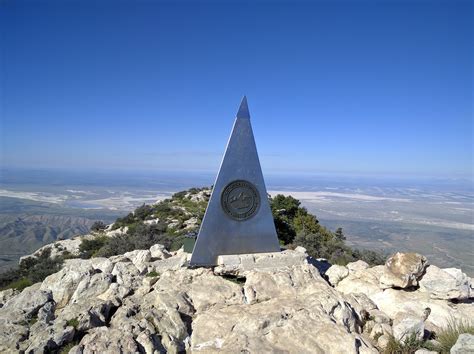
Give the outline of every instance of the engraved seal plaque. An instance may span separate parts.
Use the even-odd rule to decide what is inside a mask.
[[[260,205],[260,196],[256,187],[250,182],[243,180],[237,180],[228,184],[223,190],[221,197],[221,206],[225,213],[232,218],[239,221],[248,219],[255,215]]]

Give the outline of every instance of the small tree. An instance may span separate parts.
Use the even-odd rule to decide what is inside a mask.
[[[343,232],[343,230],[340,226],[339,229],[338,227],[335,233],[335,237],[339,240],[342,241],[346,240],[346,238]]]
[[[96,232],[105,230],[107,226],[104,222],[100,221],[95,221],[90,228],[91,231],[95,231]]]

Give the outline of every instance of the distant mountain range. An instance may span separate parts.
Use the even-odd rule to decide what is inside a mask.
[[[86,234],[94,221],[101,220],[108,222],[112,222],[124,213],[107,210],[89,210],[63,207],[57,204],[14,198],[0,197],[0,271],[16,264],[19,258],[24,255],[32,252],[45,244],[53,242],[59,239],[65,239],[77,235]]]

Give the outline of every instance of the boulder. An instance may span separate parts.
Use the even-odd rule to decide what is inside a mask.
[[[347,263],[347,266],[346,266],[350,273],[352,273],[363,270],[369,268],[369,264],[362,260],[357,260],[359,261]]]
[[[0,308],[11,298],[15,296],[19,293],[19,291],[15,289],[5,289],[7,290],[0,291]]]
[[[390,341],[390,336],[386,335],[381,335],[377,340],[377,344],[379,348],[384,349],[386,348]]]
[[[351,273],[337,284],[336,290],[345,294],[349,294],[362,293],[369,297],[374,294],[378,293],[382,290],[379,285],[379,280],[382,274],[383,274],[384,266],[376,266],[371,268],[361,270]]]
[[[425,323],[425,327],[435,331],[447,327],[452,320],[461,321],[470,321],[474,316],[474,305],[466,303],[453,304],[446,301],[433,299],[426,293],[419,290],[409,292],[401,290],[391,289],[386,289],[370,296],[371,300],[376,304],[378,308],[386,314],[392,319],[407,317],[422,319],[426,316],[425,312],[428,307],[430,309],[430,313]]]
[[[79,292],[75,295],[74,300],[84,291],[89,290],[88,294],[98,295],[103,288],[96,290],[96,286],[101,286],[101,281],[95,281],[90,279],[94,274],[101,273],[105,270],[111,269],[111,264],[109,260],[102,258],[93,258],[89,260],[77,259],[66,260],[64,267],[60,271],[49,276],[44,280],[40,286],[40,290],[48,291],[52,293],[57,308],[61,308],[67,305],[75,293],[80,283],[81,285]],[[98,279],[104,276],[99,276]]]
[[[139,271],[142,275],[148,268],[148,263],[151,259],[151,254],[150,250],[137,250],[129,252],[128,252],[123,255],[131,260],[130,261],[135,265],[135,266]]]
[[[164,246],[159,244],[155,244],[148,250],[150,250],[151,258],[154,260],[158,260],[165,259],[171,257],[171,254],[166,250]]]
[[[404,341],[414,335],[418,341],[423,339],[425,327],[424,326],[424,321],[418,318],[412,317],[405,317],[395,321],[392,329],[394,338],[399,341]]]
[[[37,284],[26,288],[19,294],[11,298],[6,302],[1,310],[1,314],[14,313],[18,320],[24,319],[26,317],[30,317],[37,314],[38,310],[53,299],[51,291],[47,291],[39,289],[39,284]]]
[[[327,276],[328,280],[331,285],[335,286],[343,279],[349,275],[349,271],[347,267],[338,265],[332,265],[325,273],[326,277]]]
[[[117,329],[110,329],[106,327],[99,327],[91,330],[83,337],[78,346],[73,350],[77,353],[136,353],[140,351],[133,337],[130,333],[124,332]]]
[[[418,285],[418,280],[422,275],[427,265],[427,261],[425,257],[416,253],[401,253],[399,252],[389,257],[386,262],[382,276],[380,279],[380,284],[382,288],[388,288],[392,287],[399,288],[405,288]]]
[[[320,308],[313,309],[300,303],[296,308],[277,299],[267,301],[250,306],[244,305],[237,305],[220,308],[213,308],[197,316],[193,323],[193,330],[191,339],[192,351],[198,351],[213,352],[217,351],[228,352],[249,352],[253,353],[270,352],[319,353],[356,353],[365,349],[376,351],[371,345],[360,337],[352,334],[340,326],[335,326],[328,315]],[[311,335],[307,335],[309,328]],[[358,348],[359,343],[362,348]]]
[[[460,334],[454,346],[450,349],[450,354],[463,354],[474,353],[474,335],[465,333],[464,334]]]
[[[426,272],[419,282],[421,291],[429,293],[430,297],[437,299],[466,299],[470,297],[470,279],[459,269],[453,268],[441,269],[433,265],[427,267]]]

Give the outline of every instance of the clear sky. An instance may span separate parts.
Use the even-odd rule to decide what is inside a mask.
[[[247,94],[258,149],[264,172],[423,175],[450,177],[473,177],[473,1],[332,1],[292,2],[256,1],[251,2],[65,1],[38,1],[2,0],[0,4],[1,52],[1,162],[3,166],[81,168],[105,168],[217,171],[241,96]]]

